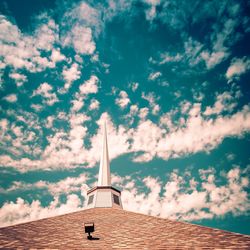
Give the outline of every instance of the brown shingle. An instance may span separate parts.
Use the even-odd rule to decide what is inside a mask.
[[[52,249],[202,249],[250,249],[250,236],[232,233],[220,230],[195,225],[187,223],[178,222],[126,211],[125,210],[110,208],[95,208],[73,213],[17,225],[4,228],[0,228],[0,248],[28,248],[39,249],[43,248]],[[95,224],[95,231],[92,235],[97,239],[92,240],[88,240],[84,232],[83,223],[92,220]]]

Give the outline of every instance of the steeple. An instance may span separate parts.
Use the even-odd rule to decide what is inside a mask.
[[[99,169],[98,183],[96,187],[93,188],[87,192],[87,208],[100,207],[113,207],[122,208],[121,197],[121,192],[115,188],[111,186],[110,166],[109,159],[108,144],[107,135],[106,122],[104,123],[103,132],[103,143],[102,147],[100,164]]]
[[[101,158],[99,170],[98,185],[99,186],[111,186],[110,168],[109,159],[108,147],[107,136],[106,125],[106,121],[104,124],[103,140],[103,144]]]

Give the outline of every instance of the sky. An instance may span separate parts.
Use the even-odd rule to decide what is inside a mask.
[[[250,139],[250,16],[250,2],[235,0],[184,1],[178,0],[107,0],[103,1],[57,0],[1,0],[0,5],[0,223],[1,227],[81,210],[85,207],[87,190],[96,185],[101,151],[103,123],[106,119],[113,186],[121,190],[124,209],[169,219],[183,221],[250,235],[249,203]]]

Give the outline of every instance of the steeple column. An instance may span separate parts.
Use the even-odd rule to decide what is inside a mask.
[[[106,123],[104,123],[103,136],[103,141],[99,171],[98,182],[97,186],[93,188],[87,192],[87,208],[100,207],[113,207],[122,208],[121,197],[121,192],[115,188],[111,186],[110,166],[109,159],[108,145],[107,134]]]

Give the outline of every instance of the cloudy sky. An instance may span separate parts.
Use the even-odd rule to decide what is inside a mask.
[[[161,217],[180,220],[242,233],[250,234],[249,219],[250,122],[250,17],[250,5],[248,1],[224,0],[220,1],[142,0],[71,1],[57,0],[1,0],[0,5],[0,227],[83,209],[87,190],[96,184],[102,137],[102,124],[105,119],[107,123],[113,185],[121,190],[124,209]]]

